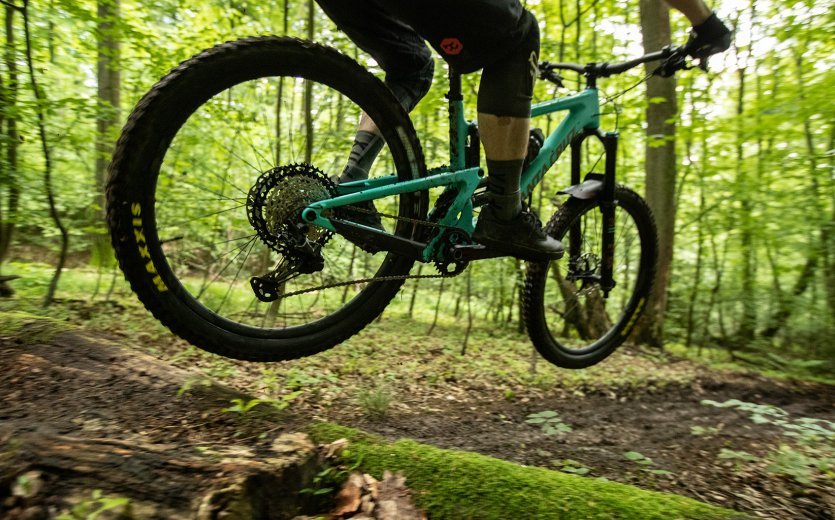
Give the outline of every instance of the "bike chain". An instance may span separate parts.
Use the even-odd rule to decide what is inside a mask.
[[[361,283],[370,283],[396,281],[412,279],[426,279],[449,278],[459,275],[461,271],[450,273],[444,273],[429,275],[407,275],[385,276],[360,279],[342,282],[338,282],[290,292],[280,295],[280,299],[330,288],[343,287]],[[370,214],[405,222],[434,228],[447,229],[454,228],[454,226],[449,226],[428,220],[415,219],[373,211],[369,209],[347,205],[340,207],[363,213]],[[438,199],[430,217],[439,212],[445,212],[435,218],[442,218],[452,201],[452,197],[447,200]],[[441,197],[445,197],[442,193]]]

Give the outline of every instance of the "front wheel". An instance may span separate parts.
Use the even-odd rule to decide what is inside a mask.
[[[619,185],[615,191],[615,235],[613,273],[615,286],[605,298],[600,286],[600,270],[602,263],[602,217],[599,200],[570,199],[550,220],[546,229],[549,235],[563,241],[567,257],[557,262],[530,264],[525,286],[524,305],[527,330],[535,347],[548,361],[565,368],[584,368],[602,361],[627,339],[644,309],[654,280],[657,258],[657,231],[652,214],[646,203],[634,192]]]

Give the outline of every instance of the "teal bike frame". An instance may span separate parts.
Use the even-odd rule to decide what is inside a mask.
[[[340,231],[325,214],[332,214],[329,210],[366,201],[440,187],[458,191],[449,209],[438,223],[445,228],[457,228],[470,236],[473,231],[473,196],[485,172],[477,165],[467,166],[467,138],[474,135],[475,123],[465,120],[460,75],[450,72],[449,109],[450,133],[450,167],[422,178],[400,182],[395,174],[337,185],[337,196],[311,204],[302,213],[303,219],[312,224],[336,232]],[[579,145],[586,136],[597,135],[606,143],[606,139],[616,142],[616,134],[602,134],[598,131],[600,110],[597,88],[587,88],[581,93],[532,105],[532,119],[557,112],[569,112],[556,129],[546,138],[539,153],[522,173],[520,185],[523,198],[528,196],[569,145],[578,152],[572,154],[572,166],[576,163],[576,173],[572,167],[572,185],[579,183]],[[428,262],[436,258],[440,234],[436,234],[415,256],[417,260]],[[607,174],[610,160],[614,176],[614,154],[607,145]],[[479,147],[477,141],[470,146]]]

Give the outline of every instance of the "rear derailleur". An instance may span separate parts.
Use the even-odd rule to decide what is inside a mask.
[[[308,233],[306,224],[299,223],[296,227],[298,233],[288,233],[285,237],[290,239],[284,243],[290,247],[290,254],[283,254],[276,267],[270,272],[262,276],[253,276],[250,280],[250,284],[257,298],[264,302],[272,302],[277,300],[281,297],[285,283],[303,274],[310,274],[324,270],[324,258],[321,253],[323,244],[311,240],[306,237]]]

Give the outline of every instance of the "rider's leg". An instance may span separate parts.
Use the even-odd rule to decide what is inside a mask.
[[[386,73],[385,83],[406,110],[410,111],[430,89],[434,71],[434,63],[432,56],[423,39],[414,29],[388,11],[387,2],[369,1],[357,2],[342,0],[316,0],[324,11],[350,39],[371,56]],[[371,166],[384,144],[375,125],[367,115],[363,113],[350,154],[339,180],[343,182],[366,179]]]
[[[375,124],[367,114],[363,112],[357,131],[350,155],[339,181],[344,182],[366,179],[373,163],[382,148],[384,143]],[[386,75],[385,83],[406,110],[410,111],[428,91],[431,85],[434,69],[434,63],[428,50],[424,45],[422,49],[426,61],[418,69],[406,71],[399,69],[390,70]]]
[[[665,0],[667,4],[684,14],[686,16],[693,26],[700,25],[710,17],[712,13],[711,9],[705,4],[703,0]]]
[[[502,59],[487,65],[483,70],[478,99],[479,129],[487,160],[488,180],[488,204],[482,211],[474,235],[479,242],[494,248],[532,259],[558,258],[563,252],[562,245],[542,231],[538,219],[528,210],[523,210],[520,191],[520,177],[529,139],[530,111],[534,83],[537,75],[539,36],[537,25],[531,14],[516,50]]]

